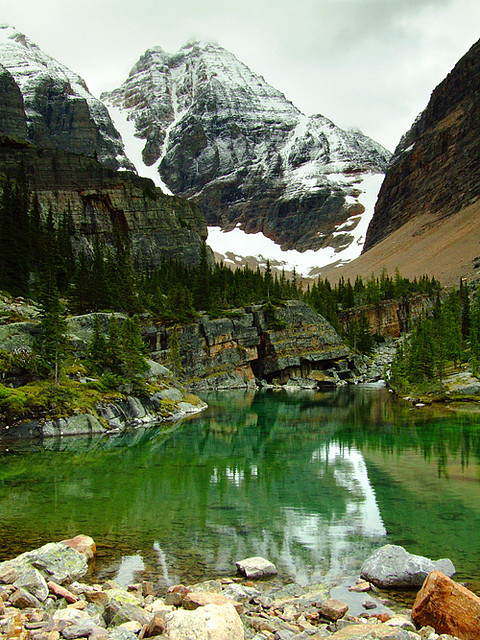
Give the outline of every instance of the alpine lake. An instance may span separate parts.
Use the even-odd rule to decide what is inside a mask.
[[[205,394],[209,409],[183,422],[138,428],[108,437],[72,437],[39,441],[0,441],[0,562],[51,541],[58,541],[84,532],[97,542],[97,557],[86,579],[90,581],[116,580],[121,584],[150,579],[159,590],[179,582],[189,584],[205,579],[235,575],[235,561],[258,554],[275,562],[282,580],[304,584],[322,581],[333,584],[348,575],[357,575],[364,559],[375,549],[388,543],[403,545],[408,551],[433,558],[450,557],[458,569],[456,578],[480,594],[480,413],[459,412],[414,406],[393,398],[385,387],[364,385],[325,393],[276,391]]]

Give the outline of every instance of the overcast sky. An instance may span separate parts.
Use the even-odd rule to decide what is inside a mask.
[[[460,58],[480,36],[480,0],[0,0],[0,22],[10,24],[27,35],[46,52],[84,77],[91,92],[96,96],[121,84],[136,61],[147,48],[159,45],[169,52],[175,52],[190,39],[213,40],[226,48],[283,93],[306,114],[321,113],[342,127],[357,127],[391,150],[427,103],[431,92]]]

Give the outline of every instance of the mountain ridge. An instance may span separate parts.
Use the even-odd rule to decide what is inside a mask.
[[[378,144],[357,131],[344,132],[322,115],[305,116],[280,92],[273,88],[225,49],[211,43],[190,43],[175,54],[168,54],[160,47],[150,48],[140,58],[121,87],[101,95],[108,107],[123,110],[129,124],[135,123],[138,146],[139,138],[144,141],[143,160],[160,171],[163,182],[175,193],[193,199],[203,207],[209,224],[231,230],[238,225],[248,233],[261,232],[285,249],[314,250],[333,246],[338,250],[348,247],[354,239],[349,233],[334,237],[335,228],[349,221],[354,228],[365,211],[357,196],[362,192],[362,178],[385,170],[390,154]]]

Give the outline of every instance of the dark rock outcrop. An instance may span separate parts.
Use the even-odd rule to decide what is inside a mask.
[[[42,147],[53,148],[97,158],[101,164],[115,170],[121,168],[133,170],[134,166],[126,156],[121,138],[114,126],[107,109],[103,103],[90,94],[83,79],[63,65],[49,56],[27,37],[10,26],[0,25],[0,63],[10,72],[21,91],[25,104],[27,116],[27,136],[29,140]]]
[[[27,134],[27,129],[23,98],[19,88],[9,71],[0,64],[0,131],[9,136],[14,138],[25,139]]]
[[[194,43],[185,46],[176,54],[168,54],[159,47],[148,50],[138,61],[121,87],[101,95],[107,104],[125,111],[135,123],[137,135],[144,140],[143,161],[148,166],[155,164],[165,184],[176,194],[195,199],[203,207],[209,224],[231,229],[237,224],[250,233],[261,231],[285,249],[318,249],[324,246],[345,247],[353,240],[351,235],[337,233],[336,229],[350,218],[349,225],[355,227],[364,208],[359,199],[371,174],[383,174],[391,154],[359,131],[344,131],[322,115],[305,116],[287,99],[223,48],[209,43]]]
[[[429,223],[433,225],[444,217],[453,215],[480,200],[480,167],[478,160],[480,149],[480,43],[479,40],[456,65],[441,84],[433,92],[428,105],[399,144],[380,191],[373,218],[369,226],[364,247],[364,253],[412,218],[427,214]]]
[[[133,258],[142,265],[159,265],[163,258],[171,258],[190,264],[199,264],[203,242],[207,235],[205,219],[198,206],[184,199],[165,195],[148,180],[127,172],[114,172],[102,166],[94,159],[60,150],[40,148],[30,143],[2,136],[0,130],[0,180],[5,177],[16,178],[25,177],[31,193],[36,193],[45,216],[51,208],[54,218],[60,219],[64,212],[70,210],[74,225],[73,243],[78,248],[91,246],[96,232],[108,246],[113,244],[115,226],[119,224],[129,237]]]
[[[178,339],[188,387],[195,389],[254,388],[260,379],[270,383],[283,384],[292,379],[310,379],[314,386],[325,379],[338,381],[352,377],[355,370],[354,357],[328,322],[304,303],[293,299],[280,305],[273,312],[266,306],[259,305],[233,311],[229,317],[210,320],[204,317],[195,323],[178,328]],[[148,343],[155,359],[168,362],[172,329],[151,327],[144,336]]]
[[[366,316],[370,329],[371,333],[386,338],[395,338],[408,331],[410,327],[414,325],[416,321],[428,311],[432,309],[434,303],[433,299],[426,294],[418,294],[411,296],[402,298],[398,300],[389,300],[383,301],[378,304],[359,307],[339,313],[339,319],[346,331],[353,320],[359,321],[362,315]]]

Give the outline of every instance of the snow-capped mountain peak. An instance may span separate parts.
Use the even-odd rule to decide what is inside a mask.
[[[0,64],[8,70],[21,90],[24,100],[27,122],[28,136],[30,140],[41,145],[64,149],[73,152],[97,157],[101,163],[114,169],[122,168],[133,170],[133,165],[125,155],[123,143],[118,132],[115,128],[105,105],[89,93],[86,83],[81,77],[53,58],[42,51],[40,47],[10,25],[0,25]]]

